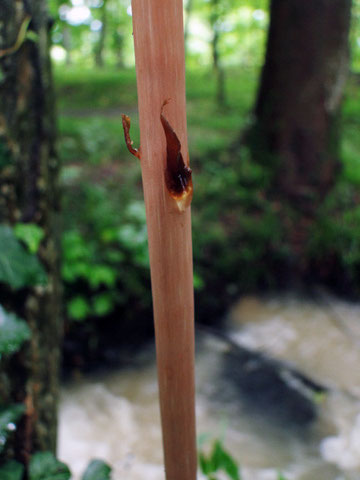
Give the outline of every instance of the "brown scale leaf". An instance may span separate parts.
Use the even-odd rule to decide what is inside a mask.
[[[175,132],[164,115],[163,112],[164,107],[169,103],[169,99],[165,100],[161,108],[160,119],[163,126],[166,138],[167,150],[167,158],[165,176],[166,186],[171,196],[176,202],[179,211],[183,211],[190,205],[193,194],[192,171],[185,163],[181,151],[181,144]]]

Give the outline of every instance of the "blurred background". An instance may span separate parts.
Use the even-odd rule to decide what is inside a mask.
[[[195,190],[192,206],[197,345],[197,404],[199,449],[202,453],[202,479],[262,480],[360,480],[360,202],[360,0],[186,0],[184,6],[188,135]],[[20,480],[33,452],[53,452],[70,467],[74,479],[101,480],[111,475],[102,463],[94,477],[81,477],[92,457],[110,463],[114,480],[163,480],[160,426],[157,395],[147,234],[139,162],[129,155],[122,135],[121,112],[131,116],[134,145],[139,146],[136,82],[130,0],[1,0],[0,23],[0,471],[7,480]],[[39,463],[65,469],[53,457],[40,457]],[[220,465],[210,459],[217,447],[223,456]],[[235,462],[241,473],[235,473],[228,463]],[[59,424],[57,429],[57,403],[60,390]]]

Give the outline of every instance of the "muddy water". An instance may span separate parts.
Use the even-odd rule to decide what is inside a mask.
[[[226,336],[199,332],[197,350],[197,413],[198,433],[206,448],[214,438],[221,438],[227,448],[241,465],[244,480],[276,480],[278,471],[283,472],[288,480],[360,480],[360,307],[326,296],[315,302],[290,296],[266,298],[247,297],[241,300],[229,314]],[[70,465],[75,479],[79,478],[90,458],[106,459],[114,468],[113,480],[164,480],[154,352],[151,348],[135,359],[134,365],[120,371],[90,377],[64,386],[60,410],[59,457]],[[290,390],[280,388],[275,394],[262,380],[260,403],[258,386],[247,382],[259,361],[264,363],[266,372],[274,359],[275,367],[291,386]],[[292,371],[299,372],[324,388],[323,393],[295,385],[301,396],[295,398],[291,393],[294,381]],[[239,375],[243,362],[242,346],[248,352],[262,352],[262,359],[252,358],[245,364],[250,376]],[[246,379],[250,393],[239,387],[240,379]],[[309,405],[314,408],[314,416],[309,415]]]

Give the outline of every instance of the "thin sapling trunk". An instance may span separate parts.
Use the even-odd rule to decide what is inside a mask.
[[[129,135],[130,122],[128,117],[122,116],[127,143],[133,153],[140,158],[147,218],[156,343],[160,402],[166,475],[166,480],[195,480],[197,464],[196,457],[194,393],[194,318],[191,219],[189,204],[192,196],[192,184],[187,145],[183,17],[182,0],[133,0],[132,4],[140,125],[141,147],[139,151],[132,147]]]

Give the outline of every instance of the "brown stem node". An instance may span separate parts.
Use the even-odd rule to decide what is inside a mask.
[[[122,114],[122,122],[124,133],[125,141],[128,149],[130,153],[137,157],[139,160],[140,158],[140,151],[137,149],[133,147],[133,142],[130,137],[130,132],[129,134],[131,124],[130,117],[124,114]]]

